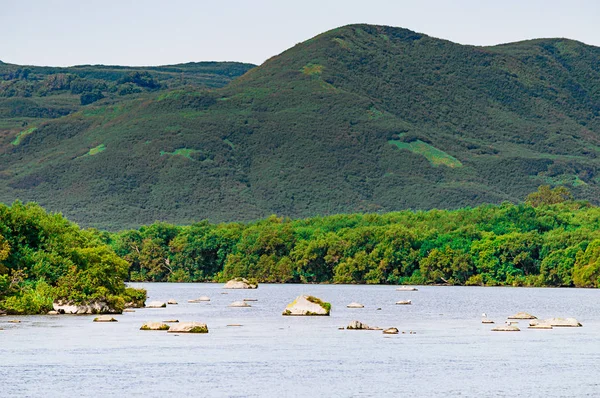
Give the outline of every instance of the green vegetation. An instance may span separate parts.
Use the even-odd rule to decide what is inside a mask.
[[[255,278],[260,282],[392,284],[429,284],[598,287],[600,283],[600,209],[586,202],[572,201],[570,193],[562,188],[552,189],[542,185],[537,192],[528,196],[528,203],[517,205],[507,203],[454,210],[406,211],[383,214],[352,214],[294,220],[272,216],[260,221],[249,223],[211,224],[205,221],[187,226],[178,226],[162,223],[109,235],[108,241],[118,255],[128,261],[130,279],[137,281],[226,281],[236,277]]]
[[[320,305],[321,307],[327,311],[327,314],[329,314],[331,309],[331,304],[327,302],[324,302],[320,299],[313,296],[307,296],[307,300],[310,302]]]
[[[33,127],[26,130],[20,131],[15,138],[11,143],[12,145],[16,145],[15,146],[20,144],[22,139],[23,139],[32,133],[36,130],[36,127]]]
[[[600,48],[564,39],[542,39],[491,47],[464,46],[403,29],[383,26],[351,25],[325,32],[276,56],[255,69],[239,64],[212,64],[210,73],[202,64],[158,68],[78,67],[71,69],[40,69],[9,66],[2,83],[5,93],[14,92],[16,96],[0,95],[0,126],[10,126],[0,138],[0,201],[33,200],[53,211],[64,211],[67,217],[81,224],[113,231],[143,226],[158,220],[181,225],[205,218],[213,223],[260,220],[273,214],[297,218],[361,212],[381,214],[399,210],[456,209],[488,203],[520,203],[540,185],[566,185],[577,197],[600,205]],[[88,152],[90,143],[105,143],[109,150],[81,161],[74,160]],[[100,90],[104,98],[87,105],[80,105],[80,94]],[[33,126],[38,128],[15,145],[10,145],[18,133]],[[202,152],[165,156],[182,149],[196,149]],[[32,83],[31,97],[25,94]]]
[[[193,149],[185,148],[179,148],[171,152],[162,151],[160,152],[161,156],[168,155],[174,155],[172,156],[179,155],[185,157],[189,159],[194,160],[195,159],[191,156],[193,155],[201,152],[201,151]]]
[[[100,145],[90,149],[87,154],[88,156],[92,156],[97,154],[103,152],[106,148],[104,144],[100,144]]]
[[[132,302],[137,303],[145,301],[145,292],[131,288],[126,288],[124,281],[127,275],[127,262],[121,259],[102,241],[98,232],[82,230],[58,214],[48,214],[39,205],[16,202],[11,206],[0,205],[0,309],[13,314],[34,314],[45,313],[51,309],[54,301],[61,300],[73,304],[86,304],[98,301],[106,302],[114,311],[121,311],[126,303]]]
[[[414,153],[422,155],[434,166],[444,165],[450,167],[462,167],[462,163],[455,158],[440,150],[420,140],[413,141],[408,143],[394,140],[390,140],[389,143],[396,146],[400,149],[407,149]]]

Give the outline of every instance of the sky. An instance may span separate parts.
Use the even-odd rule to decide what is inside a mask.
[[[238,61],[258,64],[296,44],[330,29],[353,23],[364,23],[397,26],[464,44],[490,45],[543,37],[566,37],[600,47],[600,0],[391,0],[304,0],[300,1],[280,0],[162,0],[104,0],[100,1],[70,0],[0,0],[0,61],[24,65],[68,66],[86,64],[127,65],[162,65],[196,61]]]

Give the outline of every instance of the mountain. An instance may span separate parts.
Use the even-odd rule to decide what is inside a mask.
[[[489,47],[459,45],[400,28],[366,25],[351,25],[325,32],[272,58],[220,88],[208,89],[188,86],[155,92],[127,101],[103,99],[67,115],[4,134],[0,142],[0,201],[33,200],[82,224],[111,229],[136,226],[158,220],[185,223],[206,218],[215,221],[250,220],[274,213],[294,217],[351,212],[375,212],[405,209],[453,208],[489,202],[519,201],[542,184],[569,186],[576,197],[598,203],[599,186],[600,116],[600,48],[565,39],[542,39]],[[148,70],[149,78],[157,79],[155,71]]]

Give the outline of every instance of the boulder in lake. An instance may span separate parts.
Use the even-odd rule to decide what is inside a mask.
[[[171,319],[173,320],[168,320],[162,321],[165,323],[177,323],[180,321],[176,319]]]
[[[383,334],[398,334],[399,332],[399,330],[397,328],[393,327],[391,328],[390,328],[383,330]]]
[[[189,303],[208,302],[210,301],[210,298],[207,296],[201,296],[200,298],[188,300]]]
[[[494,321],[490,319],[486,318],[482,318],[482,324],[494,324]]]
[[[297,297],[293,302],[289,304],[283,312],[282,315],[291,316],[329,316],[331,307],[330,303],[324,302],[318,298],[311,296],[302,295]]]
[[[59,300],[53,303],[53,310],[60,314],[108,314],[119,313],[116,309],[110,307],[106,302],[102,301],[94,301],[87,303],[83,303],[77,304],[67,301]]]
[[[6,322],[11,323],[21,323],[21,321],[19,320],[9,320]]]
[[[235,301],[230,304],[229,307],[251,307],[251,305],[250,305],[244,301]]]
[[[236,278],[229,281],[225,284],[223,288],[226,289],[255,289],[259,286],[257,284],[253,284],[244,278]]]
[[[171,325],[167,333],[208,333],[208,328],[206,324],[195,322],[184,322],[173,325]]]
[[[583,325],[574,318],[550,318],[543,320],[534,320],[530,322],[530,326],[534,326],[542,324],[546,324],[555,327],[580,327]]]
[[[418,289],[414,287],[410,286],[401,286],[397,288],[396,287],[396,291],[418,291]]]
[[[412,303],[412,301],[410,300],[401,300],[403,301],[398,301],[394,304],[399,305],[411,305]]]
[[[123,313],[133,313],[136,311],[133,309],[127,308],[123,310]]]
[[[368,326],[368,325],[356,320],[355,320],[351,322],[350,322],[346,328],[348,330],[376,330],[380,328],[375,328]]]
[[[349,304],[348,303],[347,308],[364,308],[364,305],[361,304],[356,302],[353,302]]]
[[[46,314],[49,315],[56,315],[60,314],[58,312],[53,310],[54,311],[50,311]]]
[[[521,330],[516,326],[512,325],[501,325],[503,326],[498,326],[490,330],[493,331],[512,332],[517,332]]]
[[[545,323],[536,322],[535,324],[530,324],[528,328],[531,329],[552,329],[554,328],[550,325]]]
[[[146,304],[146,308],[164,308],[168,305],[164,302],[157,301],[153,301]]]
[[[151,331],[162,331],[169,330],[170,326],[164,323],[158,322],[147,322],[141,326],[140,330]]]
[[[169,299],[167,302],[167,304],[172,305],[176,305],[179,303],[174,299]]]
[[[258,300],[259,299],[251,298],[244,298],[243,301],[248,302],[257,302]]]
[[[519,312],[516,314],[512,315],[507,318],[510,319],[520,319],[524,320],[531,319],[537,319],[537,317],[532,315],[528,313],[523,312]]]
[[[117,322],[117,320],[111,316],[109,315],[102,315],[93,319],[94,322]]]

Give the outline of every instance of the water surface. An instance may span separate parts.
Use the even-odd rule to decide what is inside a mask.
[[[0,397],[55,396],[213,396],[252,397],[299,396],[422,396],[426,397],[467,396],[490,397],[515,396],[597,396],[600,389],[600,316],[597,306],[600,290],[568,289],[450,287],[420,287],[418,292],[399,292],[392,286],[321,285],[261,285],[257,290],[223,290],[219,284],[182,284],[146,283],[134,285],[147,288],[150,300],[176,299],[180,304],[161,309],[142,309],[116,316],[118,323],[92,323],[93,316],[0,316],[0,374]],[[525,311],[541,317],[576,317],[585,327],[547,330],[526,330],[527,321],[520,321],[521,332],[511,333],[490,332],[491,326],[480,324],[483,311],[498,324],[517,311]],[[283,317],[280,312],[299,294],[312,294],[332,304],[331,317]],[[210,332],[206,335],[176,335],[138,329],[146,321],[169,320],[207,322]],[[387,336],[378,331],[349,331],[337,329],[356,319],[373,326],[396,327],[407,334]],[[244,298],[257,298],[250,308],[229,308],[228,304]],[[202,295],[210,296],[211,303],[186,303]],[[365,309],[346,309],[346,305],[354,301],[364,304]],[[412,306],[396,306],[395,301],[412,299]],[[8,324],[8,319],[21,319],[21,324]],[[227,324],[243,324],[237,328]]]

